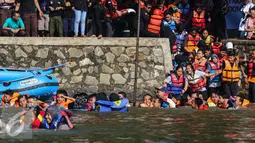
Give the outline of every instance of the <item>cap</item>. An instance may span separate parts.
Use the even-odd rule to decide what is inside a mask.
[[[162,86],[158,88],[156,88],[156,90],[161,91],[166,93],[167,92],[168,92],[167,88],[163,86]]]
[[[227,42],[226,45],[227,50],[232,49],[233,49],[233,43],[231,42]]]

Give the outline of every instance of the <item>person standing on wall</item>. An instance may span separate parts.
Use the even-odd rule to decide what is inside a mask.
[[[3,24],[8,17],[11,17],[11,13],[13,10],[15,2],[15,0],[0,0],[0,31],[2,31],[2,28]]]
[[[61,37],[63,36],[63,25],[62,18],[64,7],[64,0],[51,0],[49,5],[50,13],[50,37],[54,37],[56,33],[56,36]]]
[[[74,32],[75,33],[74,37],[78,37],[79,31],[79,24],[81,28],[81,37],[86,37],[85,33],[86,25],[86,19],[88,7],[88,3],[87,0],[75,0],[74,3],[73,10],[75,11],[75,15]]]
[[[25,24],[25,28],[27,36],[37,37],[38,35],[38,31],[37,33],[38,28],[38,24],[37,11],[38,11],[40,17],[44,16],[43,15],[43,13],[38,2],[38,0],[16,0],[16,4],[15,11],[20,11],[21,14]]]
[[[38,0],[40,7],[44,14],[43,15],[43,16],[38,19],[38,33],[40,37],[48,37],[49,31],[49,19],[50,21],[49,16],[49,1],[51,0]]]
[[[243,5],[240,11],[242,12],[243,16],[240,21],[239,27],[240,35],[240,39],[244,39],[245,35],[246,31],[245,33],[245,24],[250,15],[250,11],[249,13],[250,10],[254,5],[251,0],[243,0]]]
[[[63,16],[64,33],[64,36],[67,37],[73,37],[74,35],[74,12],[72,8],[74,1],[75,0],[66,0],[65,4],[65,8]]]
[[[90,0],[89,5],[87,6],[91,7],[92,11],[92,25],[93,33],[92,37],[94,37],[98,36],[98,39],[101,39],[102,37],[102,28],[101,19],[101,15],[103,12],[104,8],[103,4],[105,4],[99,0]]]

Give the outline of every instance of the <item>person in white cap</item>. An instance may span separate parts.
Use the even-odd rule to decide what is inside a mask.
[[[231,42],[227,42],[226,45],[227,50],[228,50],[232,49],[233,51],[233,43]]]

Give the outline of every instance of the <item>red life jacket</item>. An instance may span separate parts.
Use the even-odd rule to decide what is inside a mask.
[[[255,77],[252,76],[252,74],[254,66],[253,60],[250,60],[248,66],[248,82],[253,83],[255,83]]]
[[[182,92],[184,84],[184,75],[181,75],[179,79],[178,79],[174,73],[172,73],[170,74],[171,78],[171,82],[172,82],[169,86],[169,91],[172,93],[177,95],[182,94]]]
[[[206,63],[207,61],[206,60],[202,60],[201,62],[197,60],[195,60],[195,63],[194,61],[193,65],[195,69],[195,70],[204,71],[206,70]]]
[[[39,129],[45,114],[45,112],[41,110],[40,111],[38,115],[32,124],[32,128],[35,129]]]
[[[208,110],[208,106],[206,105],[201,105],[199,108],[199,110]]]
[[[213,44],[212,42],[211,47],[213,51],[213,53],[218,55],[220,52],[220,48],[222,47],[222,43],[221,42],[218,46],[214,45],[214,42]]]
[[[198,28],[202,29],[206,27],[205,13],[205,10],[202,10],[202,11],[199,15],[194,9],[193,13],[192,22],[192,26],[196,27],[200,27]]]
[[[187,75],[189,85],[192,90],[195,91],[202,90],[205,86],[206,88],[206,82],[203,77],[202,79],[198,74],[197,76],[196,72],[195,70],[194,77],[190,76],[192,75]]]
[[[217,66],[214,62],[210,62],[211,70],[213,70],[217,71],[221,69],[221,68],[220,64],[217,64]]]

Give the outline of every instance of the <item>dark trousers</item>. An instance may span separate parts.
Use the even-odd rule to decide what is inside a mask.
[[[18,36],[25,36],[26,34],[27,33],[23,30],[19,30],[19,32],[17,33],[13,33],[12,31],[6,30],[2,30],[2,36],[13,36],[11,37]]]
[[[50,18],[50,28],[49,26],[50,37],[54,37],[56,35],[58,37],[62,37],[63,35],[63,24],[62,17],[60,16],[53,16],[51,17]]]
[[[97,35],[97,36],[102,34],[102,27],[101,18],[102,10],[101,5],[97,4],[99,5],[95,5],[92,9],[92,24],[93,34]]]
[[[28,14],[23,14],[23,16],[22,17],[25,25],[25,29],[27,36],[37,37],[38,35],[37,28],[38,30],[38,24],[37,13],[26,13]]]
[[[66,37],[73,37],[74,35],[74,18],[65,18],[63,19],[64,35]]]
[[[225,38],[226,24],[225,16],[223,15],[214,15],[212,18],[213,24],[213,28],[212,32],[213,30],[213,35],[215,35],[215,37],[219,37],[219,38],[223,39]]]
[[[2,28],[5,21],[8,17],[12,17],[11,16],[12,9],[0,9],[0,33],[2,30]]]
[[[224,94],[223,98],[227,99],[231,96],[237,96],[238,92],[238,82],[223,82]]]
[[[249,83],[249,99],[251,103],[255,103],[255,83]]]

